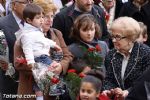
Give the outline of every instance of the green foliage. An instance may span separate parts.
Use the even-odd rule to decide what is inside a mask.
[[[65,78],[64,79],[67,84],[69,91],[70,97],[71,95],[72,100],[76,100],[77,95],[79,94],[80,84],[82,78],[77,74],[73,72],[68,72]]]

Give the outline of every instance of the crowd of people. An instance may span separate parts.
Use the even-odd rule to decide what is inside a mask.
[[[0,18],[0,60],[0,100],[7,100],[5,99],[15,100],[72,100],[69,87],[65,80],[65,78],[69,69],[75,70],[77,74],[81,74],[83,75],[80,82],[79,89],[76,95],[76,100],[149,100],[150,90],[149,76],[150,72],[150,36],[149,38],[150,19],[149,15],[150,1],[148,0],[80,0],[11,0],[9,4],[11,6],[11,10],[5,9],[7,13],[2,12],[2,16]],[[35,95],[35,97],[28,98],[22,97],[12,97],[15,95]],[[3,47],[3,40],[6,40],[5,46],[8,50]],[[6,3],[2,0],[0,2],[3,7]],[[7,56],[7,60],[2,59],[3,56]],[[5,95],[11,95],[8,99]],[[13,69],[14,74],[7,74],[12,72]],[[1,52],[5,49],[6,53]],[[2,8],[0,6],[0,14]]]

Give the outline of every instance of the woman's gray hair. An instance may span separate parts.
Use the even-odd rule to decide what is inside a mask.
[[[126,39],[130,39],[129,40],[134,42],[139,36],[141,31],[139,23],[134,19],[130,17],[119,17],[118,19],[114,20],[114,22],[112,24],[110,28],[111,33],[112,32],[116,30],[120,30],[122,33],[121,34],[126,37],[128,38]]]

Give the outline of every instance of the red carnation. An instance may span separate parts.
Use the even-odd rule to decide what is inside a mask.
[[[105,17],[107,23],[108,21],[110,17],[111,16],[107,13],[106,12]]]
[[[96,47],[96,51],[101,51],[102,50],[100,46],[98,44],[94,47]]]
[[[95,50],[95,48],[88,48],[88,51],[91,52]]]
[[[53,84],[57,84],[59,81],[59,79],[55,77],[54,76],[51,80],[51,81]]]
[[[16,60],[17,62],[22,64],[26,64],[27,62],[25,58],[16,58]]]
[[[86,76],[84,73],[80,73],[79,76],[81,78],[82,78]]]
[[[69,68],[68,73],[76,73],[76,70],[74,69],[70,69]]]

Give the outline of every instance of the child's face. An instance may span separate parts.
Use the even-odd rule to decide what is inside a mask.
[[[80,31],[80,36],[82,40],[86,42],[90,42],[94,39],[95,33],[95,24],[93,23],[92,27],[90,29],[86,30],[81,26]]]
[[[83,100],[96,100],[96,99],[99,95],[99,93],[97,93],[94,87],[91,83],[87,82],[83,82],[81,85],[80,90],[80,99]]]
[[[42,14],[37,14],[32,21],[28,22],[30,24],[38,28],[41,28],[42,25],[44,20],[43,18],[43,14],[41,13]]]
[[[147,36],[142,36],[144,35],[140,34],[136,41],[142,43],[143,43],[147,41]]]

